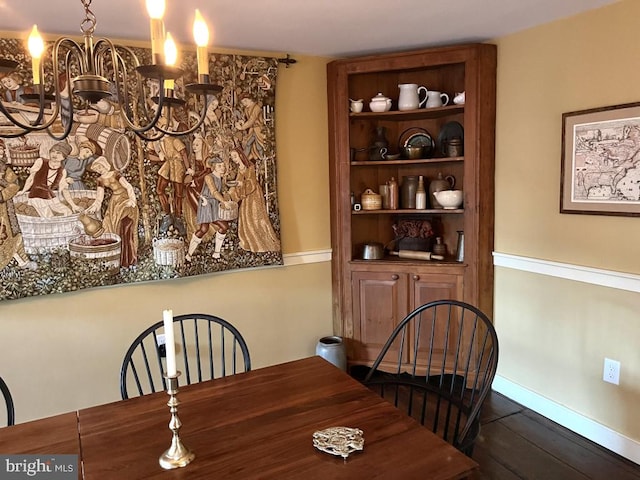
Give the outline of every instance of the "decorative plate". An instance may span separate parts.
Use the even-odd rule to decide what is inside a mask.
[[[446,156],[447,143],[451,139],[455,137],[459,137],[464,141],[464,128],[459,122],[455,121],[451,121],[444,124],[441,129],[438,136],[437,143],[437,149],[441,154]]]
[[[313,443],[314,447],[326,453],[342,457],[346,460],[350,453],[363,450],[364,442],[363,431],[359,429],[341,426],[326,428],[325,430],[317,431],[313,434]]]

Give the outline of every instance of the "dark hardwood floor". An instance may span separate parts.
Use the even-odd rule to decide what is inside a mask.
[[[513,480],[517,479],[538,480],[578,480],[591,479],[614,480],[640,480],[640,466],[574,433],[493,391],[484,404],[481,420],[482,428],[474,448],[473,457],[480,465],[480,472],[474,476],[472,480]]]

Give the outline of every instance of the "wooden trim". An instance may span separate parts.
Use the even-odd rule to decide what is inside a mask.
[[[557,403],[496,374],[492,387],[496,391],[574,432],[640,465],[640,443]]]
[[[493,252],[495,266],[508,268],[533,273],[561,278],[568,280],[634,292],[640,292],[640,275],[588,267],[508,254]]]

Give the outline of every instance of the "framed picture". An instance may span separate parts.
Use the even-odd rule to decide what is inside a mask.
[[[629,216],[640,216],[640,103],[630,103],[587,110],[564,113],[563,118],[561,176],[560,213]]]

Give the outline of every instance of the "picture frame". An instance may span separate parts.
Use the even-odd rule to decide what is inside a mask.
[[[562,117],[562,141],[560,199],[560,213],[625,216],[640,216],[640,102],[637,102],[564,113]]]

